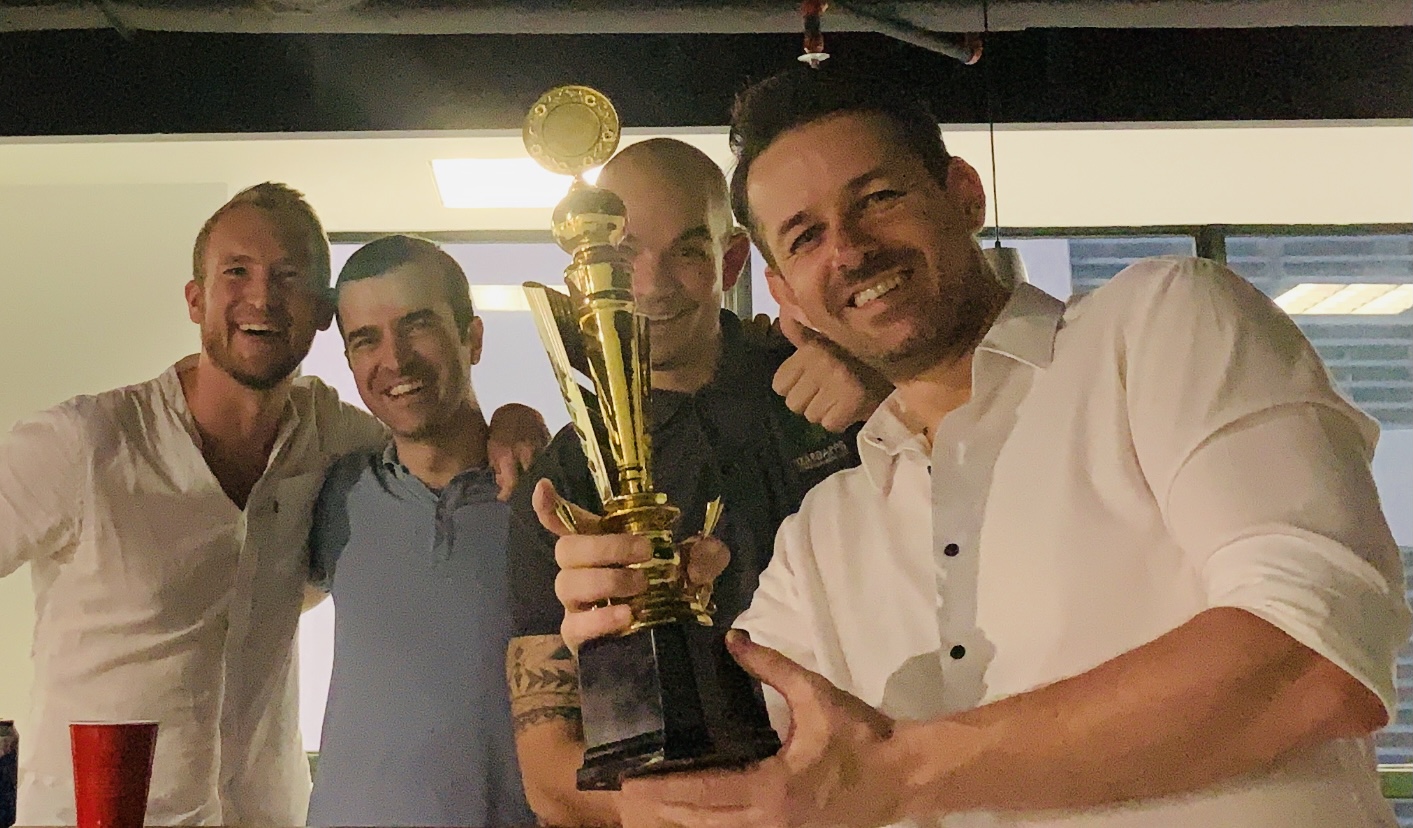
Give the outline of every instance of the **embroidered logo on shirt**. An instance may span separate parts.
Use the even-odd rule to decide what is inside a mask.
[[[844,441],[837,441],[825,447],[811,451],[794,459],[794,463],[797,469],[802,472],[809,472],[845,460],[848,455],[848,448]]]

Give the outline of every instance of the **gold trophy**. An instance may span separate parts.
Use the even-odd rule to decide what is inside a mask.
[[[647,415],[650,368],[647,320],[635,313],[631,265],[617,247],[626,224],[626,208],[617,195],[584,182],[581,174],[606,162],[619,144],[618,115],[605,95],[582,85],[551,89],[536,102],[523,127],[527,152],[549,171],[575,176],[568,194],[553,211],[553,237],[573,259],[564,273],[568,294],[529,281],[523,287],[598,492],[604,532],[642,535],[652,543],[653,559],[638,566],[649,577],[646,591],[630,601],[634,621],[626,634],[587,642],[579,653],[581,707],[587,751],[577,777],[579,789],[619,789],[622,777],[700,767],[745,764],[774,754],[780,745],[768,721],[758,685],[731,658],[709,614],[710,590],[687,589],[672,534],[680,511],[654,489]],[[708,508],[708,525],[720,514],[719,502]],[[591,397],[577,381],[581,375],[593,384]],[[560,516],[574,529],[572,517],[563,509]]]

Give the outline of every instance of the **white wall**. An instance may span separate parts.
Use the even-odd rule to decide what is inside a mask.
[[[190,274],[192,241],[203,220],[228,197],[224,184],[132,184],[128,185],[0,186],[0,397],[0,426],[6,430],[19,418],[75,395],[148,379],[197,346],[196,328],[187,320],[181,291]],[[32,672],[29,655],[34,614],[27,567],[0,581],[0,718],[15,718],[23,733],[27,720]]]

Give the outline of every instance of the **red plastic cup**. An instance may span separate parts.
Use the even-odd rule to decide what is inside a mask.
[[[150,721],[127,722],[78,722],[70,724],[70,731],[75,785],[76,819],[78,828],[143,828],[159,724]]]

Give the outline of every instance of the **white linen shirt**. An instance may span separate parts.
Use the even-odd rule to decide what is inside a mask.
[[[300,378],[293,388],[267,468],[241,511],[226,495],[205,461],[177,373],[195,360],[190,356],[154,380],[92,396],[79,396],[17,425],[0,451],[0,576],[30,562],[36,600],[32,724],[21,745],[18,821],[26,825],[73,825],[75,820],[68,722],[75,720],[150,719],[160,723],[147,822],[159,825],[303,825],[308,801],[309,773],[299,731],[295,635],[308,574],[307,543],[314,503],[329,464],[341,454],[375,447],[385,439],[381,426],[316,379]]]
[[[1097,290],[1067,304],[1021,284],[973,357],[973,399],[941,420],[931,453],[903,424],[891,399],[874,414],[859,436],[862,466],[832,476],[814,489],[778,533],[775,555],[739,628],[895,718],[917,720],[964,710],[1074,676],[1155,639],[1212,606],[1237,606],[1265,619],[1352,674],[1394,710],[1393,658],[1410,631],[1399,555],[1382,514],[1369,467],[1378,426],[1334,392],[1319,358],[1292,322],[1244,280],[1214,262],[1157,258],[1136,263]],[[1073,828],[1189,828],[1218,825],[1251,828],[1355,828],[1395,824],[1379,790],[1370,739],[1329,741],[1266,771],[1180,796],[1073,812],[959,814],[922,823],[949,826],[1016,825]],[[789,716],[771,692],[773,718]]]

